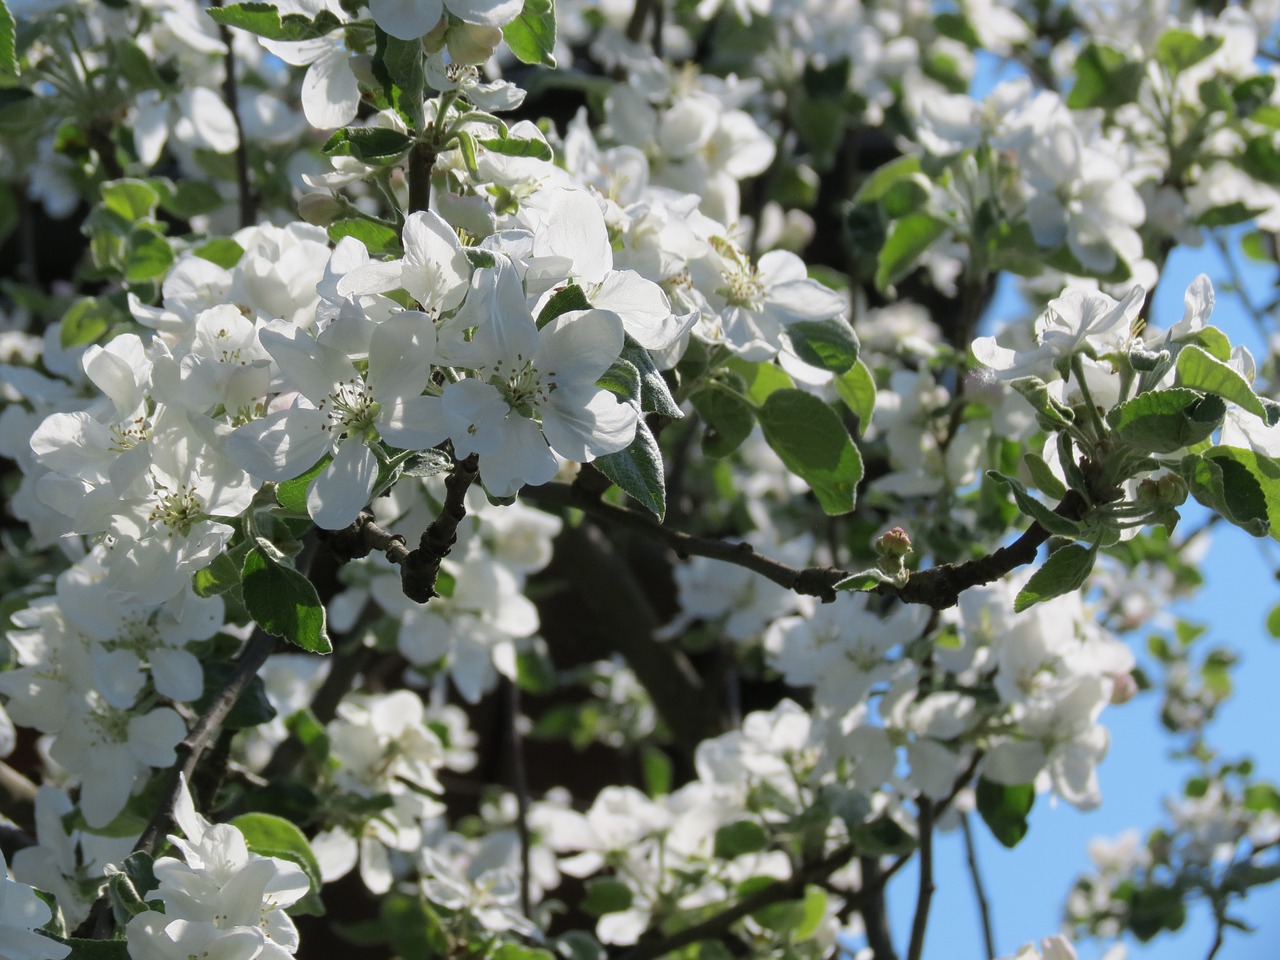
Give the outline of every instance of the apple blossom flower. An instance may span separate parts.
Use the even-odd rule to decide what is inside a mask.
[[[52,919],[52,911],[31,886],[10,878],[4,855],[0,851],[0,936],[6,960],[63,960],[71,951],[71,947],[43,935],[38,930]]]

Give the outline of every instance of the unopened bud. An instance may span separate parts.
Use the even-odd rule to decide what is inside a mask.
[[[422,39],[424,46],[428,53],[436,53],[444,48],[447,34],[449,29],[448,16],[442,16],[440,20]]]
[[[910,538],[904,529],[900,527],[894,527],[877,538],[874,545],[875,550],[878,556],[885,557],[902,558],[911,553],[912,549]]]
[[[1171,507],[1179,506],[1185,502],[1188,494],[1188,488],[1184,479],[1179,475],[1172,473],[1167,473],[1160,477],[1158,482],[1161,501],[1163,505]]]
[[[298,202],[299,215],[307,223],[318,226],[326,227],[341,217],[345,209],[345,203],[332,195],[325,193],[309,193],[303,195]]]
[[[1132,700],[1138,691],[1138,685],[1132,674],[1128,672],[1118,672],[1112,676],[1113,686],[1110,701],[1112,705],[1120,705]]]
[[[1136,502],[1145,506],[1154,506],[1160,503],[1160,496],[1159,485],[1157,481],[1149,478],[1145,478],[1139,482],[1136,492]]]

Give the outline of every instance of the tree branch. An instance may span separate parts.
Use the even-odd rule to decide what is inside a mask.
[[[437,157],[435,150],[428,142],[418,141],[409,152],[408,182],[409,186],[409,212],[420,212],[429,210],[431,188],[431,176]]]
[[[916,906],[906,960],[921,960],[931,903],[935,888],[933,877],[933,842],[934,812],[933,801],[922,794],[917,801],[920,863]]]
[[[202,755],[224,720],[276,646],[276,639],[259,628],[255,630],[236,664],[236,668],[191,729],[187,736],[176,748],[177,761],[172,768],[158,807],[133,849],[153,855],[160,840],[173,825],[173,809],[183,789],[183,782],[189,782]]]
[[[987,960],[995,960],[996,955],[990,906],[986,893],[985,887],[976,856],[976,850],[969,816],[965,814],[960,817],[967,862],[977,900]]]
[[[478,458],[474,453],[464,459],[455,461],[455,467],[445,481],[446,499],[440,514],[423,533],[417,548],[406,555],[400,563],[402,588],[405,595],[419,603],[425,603],[437,595],[434,587],[441,563],[456,541],[458,526],[466,515],[465,494],[478,476]]]
[[[535,504],[576,508],[594,519],[642,533],[666,544],[681,557],[702,556],[743,566],[798,594],[816,596],[826,603],[835,600],[835,585],[853,573],[838,568],[817,566],[798,569],[758,553],[747,543],[735,543],[692,535],[668,528],[642,512],[608,504],[568,484],[551,483],[522,489],[519,497]],[[1037,523],[1033,523],[1016,541],[985,556],[958,564],[943,564],[913,573],[902,588],[883,583],[876,592],[939,610],[954,606],[963,590],[998,580],[1016,568],[1034,561],[1039,548],[1051,535]],[[1077,491],[1069,491],[1054,512],[1076,520],[1082,513],[1086,503]]]
[[[887,879],[878,857],[864,856],[859,858],[863,889],[868,895],[857,904],[857,908],[862,917],[868,946],[872,951],[874,960],[897,960],[897,954],[893,944],[889,926],[884,893]]]
[[[224,24],[219,24],[219,35],[227,50],[224,61],[223,99],[233,117],[237,136],[235,156],[239,218],[240,227],[252,226],[256,219],[256,199],[253,193],[248,160],[248,147],[239,110],[235,54],[231,29]],[[223,0],[211,0],[212,7],[223,7]]]
[[[508,730],[513,788],[517,803],[517,817],[516,824],[520,847],[520,900],[522,916],[532,919],[531,888],[531,864],[530,860],[532,841],[528,819],[530,800],[524,757],[524,743],[520,728],[521,700],[519,687],[515,681],[507,679],[506,683],[508,695]]]

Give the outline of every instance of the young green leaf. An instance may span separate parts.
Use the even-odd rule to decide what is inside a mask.
[[[1234,403],[1263,420],[1268,418],[1260,400],[1244,377],[1239,372],[1195,344],[1185,344],[1178,353],[1176,364],[1179,385],[1219,396]]]
[[[1014,603],[1014,612],[1020,612],[1040,602],[1075,591],[1083,586],[1093,568],[1097,553],[1096,547],[1089,548],[1078,544],[1068,544],[1051,554],[1044,564],[1031,577],[1016,597]]]
[[[790,470],[809,484],[824,511],[831,516],[851,512],[855,504],[857,486],[863,471],[861,456],[841,421],[832,408],[812,394],[794,389],[781,389],[770,394],[757,413],[767,442]]]
[[[310,890],[301,903],[303,910],[293,909],[291,913],[316,913],[323,914],[324,910],[318,896],[323,882],[318,862],[306,837],[298,827],[289,820],[270,814],[256,812],[240,815],[229,822],[244,835],[246,845],[251,852],[266,857],[275,857],[293,862],[301,868],[310,882]]]
[[[4,0],[0,0],[0,75],[15,76],[19,73],[18,61],[16,51],[16,26],[14,18]]]
[[[798,357],[807,363],[820,369],[841,373],[848,371],[858,360],[859,342],[853,330],[843,318],[824,321],[805,321],[787,325],[784,334]]]
[[[1028,830],[1027,817],[1034,805],[1035,789],[1033,784],[1005,786],[980,777],[976,789],[977,809],[992,833],[1001,844],[1009,848],[1015,847],[1023,838]]]
[[[359,128],[344,128],[336,131],[323,146],[322,150],[327,156],[349,155],[362,162],[377,165],[390,165],[398,161],[414,142],[411,137],[394,129],[383,127],[363,127]]]
[[[556,39],[556,24],[553,0],[526,0],[519,16],[503,28],[503,36],[516,58],[523,63],[554,68],[556,63],[553,53]]]
[[[593,461],[594,466],[621,489],[661,519],[665,516],[665,482],[662,456],[655,439],[647,424],[640,419],[633,442],[624,450],[602,456]]]
[[[1196,391],[1184,388],[1145,392],[1114,407],[1106,415],[1107,422],[1119,437],[1135,448],[1152,453],[1171,453],[1206,439],[1220,426],[1225,413],[1225,403],[1215,395],[1204,396]],[[1208,355],[1194,347],[1185,347],[1198,351],[1208,359]]]
[[[326,35],[341,25],[337,17],[329,11],[323,10],[313,19],[300,14],[286,14],[282,17],[276,6],[270,3],[250,2],[211,8],[205,11],[215,22],[250,32],[269,40],[295,42],[314,39]]]
[[[339,219],[328,226],[327,231],[330,240],[336,243],[345,237],[353,237],[361,242],[373,257],[384,256],[398,257],[403,254],[399,234],[389,226],[360,218]]]
[[[988,470],[987,476],[1009,487],[1021,512],[1029,516],[1049,533],[1069,537],[1079,536],[1083,528],[1080,523],[1061,516],[1031,495],[1019,481],[994,470]]]
[[[1036,487],[1050,498],[1060,500],[1066,495],[1067,489],[1063,483],[1053,471],[1042,456],[1030,452],[1024,455],[1024,461]]]
[[[702,450],[708,456],[714,458],[725,457],[738,448],[750,433],[755,424],[755,411],[747,401],[737,394],[712,382],[706,387],[692,394],[690,398],[695,410],[706,423],[707,429],[702,438]]]
[[[550,297],[544,305],[538,316],[536,321],[538,328],[542,328],[548,323],[565,313],[573,311],[591,309],[591,305],[581,287],[574,283],[569,283]]]
[[[895,221],[879,254],[875,280],[875,287],[882,292],[909,274],[916,266],[920,258],[928,249],[948,229],[945,222],[925,212],[915,212]]]
[[[876,389],[873,375],[864,362],[860,360],[843,373],[835,377],[833,382],[837,392],[843,402],[859,418],[857,427],[859,435],[863,434],[870,424],[875,405]]]
[[[268,558],[256,547],[247,553],[242,572],[242,586],[244,602],[250,615],[265,632],[283,638],[310,652],[328,654],[333,650],[327,634],[325,610],[312,583],[294,568]]]
[[[551,161],[554,156],[550,146],[544,141],[538,139],[508,138],[486,138],[478,141],[479,145],[491,151],[505,156],[533,158],[538,160]]]

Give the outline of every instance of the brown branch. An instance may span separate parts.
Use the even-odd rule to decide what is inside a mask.
[[[897,960],[897,954],[892,942],[884,893],[887,879],[878,857],[864,856],[859,858],[863,889],[868,895],[856,905],[862,918],[867,942],[875,960]]]
[[[276,638],[256,628],[240,657],[232,674],[197,720],[184,740],[176,746],[177,761],[170,770],[170,775],[156,810],[133,849],[154,855],[160,840],[173,825],[173,810],[184,788],[184,783],[189,783],[199,761],[223,722],[276,646]]]
[[[35,783],[6,763],[0,760],[0,812],[17,826],[25,828],[34,826],[34,806],[38,789]]]
[[[456,461],[453,470],[445,481],[446,497],[440,514],[423,533],[417,548],[406,555],[400,563],[403,594],[419,603],[425,603],[436,596],[435,583],[443,558],[448,555],[457,538],[457,527],[466,516],[465,495],[478,476],[478,458],[474,453],[464,459]]]
[[[429,210],[431,188],[431,177],[437,157],[437,153],[432,145],[424,141],[419,141],[414,145],[409,154],[408,180],[409,190],[409,212],[420,212]]]
[[[520,896],[521,912],[524,917],[532,919],[531,886],[531,854],[532,840],[529,822],[530,797],[525,765],[523,736],[520,729],[521,709],[520,688],[514,680],[507,680],[508,702],[508,730],[513,788],[517,803],[517,813],[516,824],[520,847]]]
[[[734,543],[692,535],[666,527],[647,514],[608,504],[570,485],[553,483],[521,489],[520,497],[535,504],[576,508],[594,519],[633,530],[667,544],[679,557],[700,556],[725,561],[751,570],[798,594],[815,596],[826,602],[835,600],[835,584],[852,575],[852,571],[820,566],[796,568],[758,553],[747,543]],[[1039,548],[1051,535],[1035,522],[1013,543],[985,556],[958,564],[943,564],[913,573],[902,588],[883,583],[876,591],[908,603],[927,605],[938,611],[955,605],[964,590],[998,580],[1016,568],[1034,561]],[[1070,490],[1054,512],[1075,520],[1081,516],[1086,503],[1079,493]]]
[[[987,960],[995,960],[996,953],[990,905],[985,890],[985,886],[977,860],[976,850],[970,820],[968,814],[963,814],[960,819],[966,855],[966,860],[973,884],[978,906]]]
[[[256,199],[253,193],[248,160],[248,146],[239,110],[238,84],[232,31],[226,24],[219,24],[219,35],[227,50],[224,60],[223,99],[233,117],[237,138],[235,153],[239,219],[240,227],[252,226],[256,219]],[[223,0],[211,0],[212,7],[219,8],[223,6]]]
[[[921,960],[932,898],[936,888],[933,877],[933,844],[934,810],[933,802],[926,796],[921,795],[917,801],[920,863],[916,906],[906,960]]]

